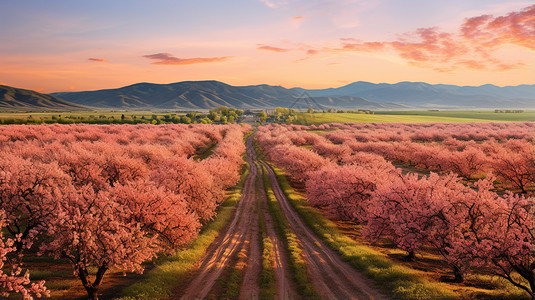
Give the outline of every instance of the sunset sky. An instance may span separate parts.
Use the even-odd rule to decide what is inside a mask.
[[[533,1],[468,0],[255,0],[199,0],[195,1],[159,0],[54,1],[26,0],[0,2],[0,83],[44,92],[92,90],[119,87],[140,82],[167,83],[191,80],[217,80],[234,85],[272,84],[286,87],[323,88],[341,86],[355,81],[386,82],[415,81],[463,85],[495,84],[501,85],[535,84],[535,6]]]

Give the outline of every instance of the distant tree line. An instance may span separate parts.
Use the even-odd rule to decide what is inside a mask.
[[[304,113],[294,109],[285,108],[281,107],[277,107],[272,111],[268,113],[264,111],[260,111],[257,115],[258,120],[262,123],[267,122],[292,124],[297,118],[297,114]],[[337,110],[332,108],[330,109],[320,111],[316,111],[312,108],[308,108],[306,113],[310,114],[317,113],[343,113],[366,114],[374,114],[374,112],[370,110],[359,109],[357,110],[345,110],[339,109]]]
[[[523,110],[503,110],[497,109],[496,108],[495,113],[522,113],[525,111]]]
[[[73,124],[77,123],[94,124],[152,124],[156,125],[161,124],[235,124],[243,114],[243,110],[223,106],[211,110],[207,113],[197,112],[189,112],[183,115],[177,113],[155,114],[136,114],[131,112],[119,115],[115,114],[77,114],[42,114],[36,116],[30,115],[26,117],[12,117],[8,115],[4,118],[0,118],[0,124],[27,124],[31,125],[46,124]]]

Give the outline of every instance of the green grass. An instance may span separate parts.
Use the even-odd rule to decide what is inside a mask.
[[[70,289],[71,285],[71,283],[67,282],[46,282],[45,286],[50,290],[53,291],[67,290]],[[71,275],[72,277],[72,272]],[[33,278],[32,279],[33,281]]]
[[[248,166],[242,175],[240,183],[232,189],[230,194],[226,200],[222,203],[214,220],[203,228],[201,232],[195,240],[183,250],[179,251],[175,254],[167,257],[152,270],[146,274],[140,282],[128,287],[122,291],[123,296],[130,298],[141,299],[146,299],[165,298],[171,296],[174,288],[183,282],[186,276],[190,273],[197,262],[201,259],[209,245],[211,244],[231,218],[235,207],[241,196],[244,180],[248,173]]]
[[[529,297],[524,290],[514,286],[507,280],[498,276],[478,274],[467,274],[466,279],[468,281],[473,281],[478,283],[478,286],[485,287],[486,291],[484,292],[479,292],[477,291],[473,293],[473,298],[501,299],[529,299]],[[523,279],[517,274],[512,274],[516,281],[522,281]]]
[[[260,246],[262,250],[262,269],[259,275],[260,299],[272,299],[276,296],[275,275],[273,267],[274,265],[275,255],[273,243],[267,234],[264,220],[264,216],[262,212],[264,208],[264,203],[259,200],[259,232]],[[261,199],[259,194],[261,181],[257,180],[255,184],[257,199]],[[261,170],[260,166],[257,165],[258,169]]]
[[[493,111],[379,111],[375,112],[376,115],[417,116],[424,116],[456,118],[478,119],[482,120],[495,121],[513,121],[517,122],[530,121],[535,121],[535,111],[531,110],[528,110],[521,113],[496,113]]]
[[[0,124],[37,124],[50,123],[70,124],[77,123],[100,124],[133,124],[146,123],[151,124],[154,117],[157,124],[164,123],[178,123],[180,117],[186,113],[171,112],[167,113],[159,112],[137,111],[120,111],[122,110],[112,111],[97,110],[93,111],[75,111],[53,112],[48,111],[34,112],[0,112]]]
[[[218,279],[222,286],[223,292],[221,296],[222,299],[238,299],[243,279],[244,271],[246,267],[246,263],[247,255],[244,248],[241,251],[235,254],[234,260],[236,263],[233,267],[229,268],[229,272],[227,277]]]
[[[49,270],[35,269],[30,271],[30,279],[33,280],[45,280],[52,277],[73,278],[73,272],[70,270]]]
[[[516,114],[512,113],[500,113],[476,111],[461,111],[457,112],[451,111],[446,112],[408,111],[397,112],[385,111],[381,111],[374,114],[338,113],[298,113],[297,118],[294,124],[310,125],[336,122],[343,123],[364,123],[385,122],[389,123],[394,122],[398,123],[445,122],[457,123],[478,122],[503,121],[535,121],[535,111],[530,111]]]
[[[198,150],[196,154],[194,155],[194,159],[199,160],[203,160],[207,158],[211,155],[218,144],[212,144],[207,147],[204,147]]]
[[[421,276],[411,269],[394,263],[387,258],[381,253],[364,245],[359,244],[339,231],[335,224],[320,213],[309,206],[303,197],[296,192],[290,185],[286,177],[280,169],[274,167],[279,182],[284,192],[292,205],[303,219],[326,244],[340,254],[344,260],[348,261],[351,265],[376,281],[383,290],[398,299],[454,299],[459,298],[459,295],[450,289],[445,284],[432,282]]]
[[[308,275],[306,268],[306,263],[303,258],[303,251],[296,236],[292,231],[285,216],[284,215],[271,187],[267,170],[263,166],[263,183],[268,199],[268,208],[273,219],[277,235],[283,240],[288,251],[291,270],[294,279],[303,298],[308,299],[319,299],[319,295],[314,288]]]

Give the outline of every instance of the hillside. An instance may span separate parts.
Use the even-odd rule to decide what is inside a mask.
[[[50,95],[44,94],[29,90],[21,89],[3,85],[0,85],[0,110],[7,111],[29,111],[52,110],[58,110],[62,111],[69,110],[82,110],[88,108],[81,105],[72,103],[66,101]]]
[[[111,89],[81,92],[64,92],[51,94],[57,97],[82,105],[102,108],[127,109],[182,109],[186,110],[211,109],[220,106],[225,106],[243,109],[253,109],[283,107],[289,107],[299,98],[303,96],[304,89],[288,89],[278,86],[263,85],[245,86],[233,86],[217,81],[188,81],[169,84],[140,83],[116,89]],[[383,109],[402,109],[406,106],[387,103],[380,103],[353,96],[340,96],[332,97],[313,97],[323,108],[366,109],[378,110]],[[297,102],[296,107],[305,105],[304,99]]]
[[[308,90],[309,94],[315,97],[324,96],[348,96],[361,97],[372,101],[381,103],[386,102],[392,102],[414,107],[427,108],[450,108],[477,109],[512,108],[535,108],[535,85],[526,85],[499,87],[491,84],[479,86],[465,86],[447,85],[441,84],[433,85],[421,82],[402,82],[394,84],[387,84],[385,83],[377,84],[359,81],[342,87],[336,88],[312,90]]]
[[[510,108],[531,109],[535,108],[535,85],[526,85],[502,87],[491,85],[475,86],[435,85],[419,82],[402,82],[394,84],[377,84],[361,81],[337,88],[310,90],[299,88],[286,89],[280,86],[261,85],[245,86],[233,86],[217,81],[188,81],[168,84],[140,83],[116,89],[79,92],[60,92],[52,95],[80,105],[112,109],[175,109],[188,110],[209,109],[221,106],[226,106],[244,109],[252,109],[280,107],[291,107],[306,91],[312,96],[311,105],[317,109],[315,102],[319,103],[322,108],[386,110],[421,109],[483,109]],[[300,99],[294,107],[304,108],[308,107],[305,99]]]

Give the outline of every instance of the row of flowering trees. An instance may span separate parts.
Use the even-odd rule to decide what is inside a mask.
[[[306,131],[319,127],[291,125],[277,128],[276,131],[294,145],[299,146],[310,146],[319,154],[327,157],[336,162],[348,162],[355,153],[366,152],[379,155],[392,162],[411,164],[419,168],[437,172],[452,172],[466,179],[480,178],[491,173],[495,174],[504,188],[515,190],[526,193],[535,185],[535,150],[533,146],[535,128],[532,123],[483,123],[476,133],[482,134],[493,135],[485,140],[479,135],[477,141],[461,139],[456,139],[465,135],[471,136],[476,134],[467,132],[476,131],[474,124],[439,124],[435,126],[458,131],[446,138],[445,133],[441,133],[441,138],[429,141],[421,136],[431,136],[444,129],[437,130],[428,124],[398,124],[399,128],[395,130],[392,124],[356,124],[357,128],[342,124],[322,124],[319,128],[332,129],[323,136]],[[396,135],[387,134],[385,127],[395,131]],[[419,129],[424,132],[419,134],[415,129]],[[373,132],[374,127],[379,133]]]
[[[493,191],[495,178],[491,171],[497,171],[498,166],[488,165],[487,177],[474,183],[473,187],[465,186],[455,172],[433,173],[425,177],[414,173],[404,174],[389,162],[391,158],[378,151],[360,151],[351,146],[353,141],[337,131],[348,130],[357,133],[357,129],[343,129],[343,124],[319,127],[273,126],[262,126],[256,138],[270,160],[284,169],[292,180],[305,186],[309,203],[323,208],[332,217],[354,221],[363,225],[363,234],[372,241],[386,236],[401,249],[407,251],[409,260],[424,246],[434,247],[452,268],[456,281],[462,282],[466,272],[482,267],[508,280],[514,285],[524,290],[533,297],[535,289],[535,200],[526,195],[509,192],[500,195]],[[500,147],[512,151],[502,159],[512,159],[512,153],[533,152],[532,140],[523,137],[515,139],[515,134],[511,133],[512,139],[500,141],[490,147]],[[417,143],[408,140],[390,142],[382,141],[361,143],[371,150],[375,143]],[[324,130],[338,128],[322,136],[306,130]],[[529,162],[516,163],[515,166],[532,163],[533,156],[526,155]],[[514,130],[525,125],[510,124]],[[332,137],[335,133],[339,138],[333,144]],[[374,128],[375,124],[367,124],[367,128]],[[414,150],[412,156],[420,155]],[[399,125],[414,128],[419,126]],[[413,132],[412,136],[418,136],[418,132]],[[446,137],[442,143],[450,139]]]
[[[97,292],[106,272],[111,269],[139,272],[143,271],[142,263],[162,252],[173,250],[195,238],[201,226],[214,216],[217,206],[224,200],[224,190],[238,182],[244,149],[243,134],[251,128],[238,125],[200,125],[68,125],[8,126],[0,128],[0,208],[6,214],[3,225],[12,238],[5,241],[9,248],[5,255],[13,266],[20,266],[20,255],[29,250],[70,260],[73,265],[75,275],[80,279],[90,298],[96,298]],[[207,149],[212,145],[213,153],[203,160],[194,159],[197,152]],[[13,291],[37,295],[42,294],[42,290],[32,287]],[[89,276],[88,267],[96,267],[98,271],[94,278]]]

